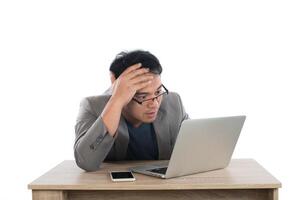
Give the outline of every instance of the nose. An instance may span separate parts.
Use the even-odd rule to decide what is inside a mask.
[[[153,99],[149,101],[148,106],[150,108],[157,108],[159,104],[159,102],[158,97],[154,98]]]

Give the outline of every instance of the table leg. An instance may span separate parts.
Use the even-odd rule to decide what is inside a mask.
[[[279,196],[278,198],[278,189],[277,188],[275,189],[271,189],[269,192],[269,199],[272,200],[278,200]]]

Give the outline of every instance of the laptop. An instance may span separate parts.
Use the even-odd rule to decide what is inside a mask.
[[[224,168],[228,166],[245,120],[247,116],[232,116],[230,117],[209,118],[203,119],[191,119],[183,121],[174,146],[170,160],[154,164],[138,166],[130,168],[131,171],[157,177],[163,178],[165,179],[182,176]]]

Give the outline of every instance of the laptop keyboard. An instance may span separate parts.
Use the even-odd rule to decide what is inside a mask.
[[[149,170],[148,171],[161,174],[166,174],[167,168],[168,167],[164,167],[160,168],[157,168]]]

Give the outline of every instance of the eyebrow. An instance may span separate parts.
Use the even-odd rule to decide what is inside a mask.
[[[147,92],[136,92],[136,95],[146,95],[150,93]],[[160,89],[162,87],[162,83],[156,90],[156,91]]]

